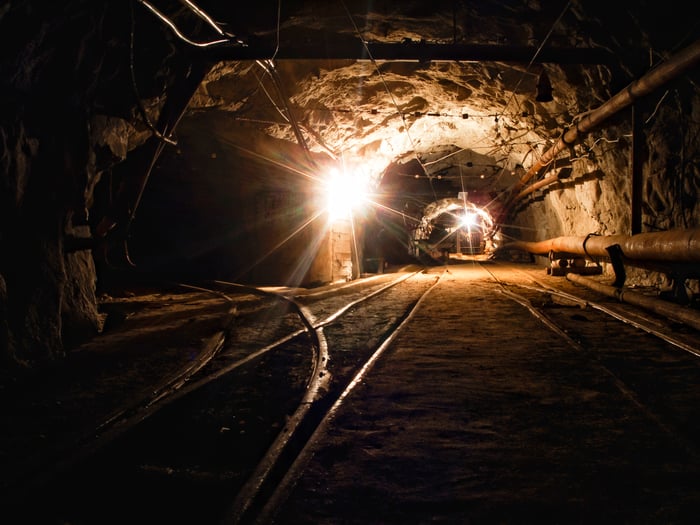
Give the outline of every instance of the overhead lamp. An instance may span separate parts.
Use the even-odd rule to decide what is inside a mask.
[[[552,91],[552,86],[548,76],[544,70],[538,78],[538,82],[536,88],[536,96],[535,100],[539,102],[550,102],[553,100]]]

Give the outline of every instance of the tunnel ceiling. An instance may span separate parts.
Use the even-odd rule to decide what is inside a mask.
[[[210,1],[165,3],[154,0],[138,4],[137,20],[149,17],[148,24],[158,23],[167,38],[215,64],[191,103],[190,114],[215,116],[205,130],[215,138],[241,146],[261,135],[297,144],[316,158],[361,167],[393,191],[431,192],[435,198],[454,197],[458,191],[493,195],[511,186],[579,116],[599,105],[688,41],[692,23],[680,12],[661,11],[658,2],[435,1],[431,2],[260,2],[252,6]],[[552,100],[538,101],[536,96],[543,72],[552,86]]]

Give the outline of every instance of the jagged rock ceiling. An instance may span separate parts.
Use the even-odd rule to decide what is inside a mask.
[[[203,84],[191,107],[195,110],[225,112],[232,126],[224,133],[243,143],[253,130],[302,145],[309,150],[363,169],[378,180],[393,163],[407,165],[396,172],[402,177],[427,177],[430,191],[451,195],[460,190],[498,192],[509,187],[580,113],[596,107],[680,43],[687,33],[678,26],[678,17],[657,11],[653,2],[462,2],[270,2],[252,7],[230,6],[205,1],[196,3],[226,34],[222,36],[184,1],[168,15],[189,38],[203,46],[201,53],[215,58],[238,59],[219,62]],[[545,72],[553,85],[553,100],[542,102],[535,100],[540,73]]]
[[[517,227],[516,235],[562,235],[585,227],[587,232],[629,231],[628,153],[622,148],[630,135],[629,114],[611,116],[606,124],[611,127],[566,148],[556,161],[539,170],[540,160],[572,126],[698,37],[698,25],[688,18],[655,2],[556,1],[334,2],[268,2],[254,7],[206,2],[139,0],[134,6],[133,41],[166,42],[176,51],[211,66],[179,127],[182,135],[197,138],[183,144],[182,158],[197,159],[198,171],[217,172],[225,154],[214,148],[215,143],[233,151],[226,159],[252,155],[267,161],[270,166],[305,175],[317,187],[333,164],[371,178],[379,206],[416,226],[430,203],[466,194],[471,202],[488,207],[497,224]],[[573,178],[569,192],[514,218],[530,201],[515,209],[508,199],[534,167],[538,178]],[[231,174],[239,188],[239,207],[257,194],[243,189],[265,169],[256,164],[248,174],[245,162],[236,160]],[[649,116],[662,93],[653,100],[635,101]],[[136,44],[133,60],[137,67],[148,55]],[[545,74],[553,96],[539,98]],[[157,115],[160,98],[154,97],[152,107]],[[268,172],[263,177],[274,180],[278,176]]]

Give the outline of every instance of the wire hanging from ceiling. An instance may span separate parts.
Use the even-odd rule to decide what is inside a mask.
[[[192,11],[200,18],[206,22],[213,30],[223,37],[230,37],[233,35],[226,34],[210,16],[200,8],[194,4],[191,0],[180,0],[180,2],[187,6]]]
[[[434,188],[432,180],[425,167],[418,155],[416,146],[409,132],[409,127],[404,115],[399,106],[393,94],[390,90],[379,67],[368,46],[367,42],[349,10],[344,0],[340,1],[357,34],[369,58],[376,70],[381,81],[395,108],[402,120],[405,133],[412,147],[416,160],[420,165],[427,177],[434,197],[437,201],[437,194]]]
[[[135,32],[135,18],[134,14],[133,3],[130,3],[130,9],[131,25],[130,29],[129,50],[129,67],[131,84],[138,111],[147,126],[157,139],[165,143],[172,145],[177,146],[177,142],[170,136],[163,135],[155,126],[149,117],[146,111],[139,91],[136,77],[134,52]]]
[[[276,34],[276,47],[274,52],[269,61],[274,61],[279,51],[280,47],[280,36],[281,14],[281,0],[278,0],[277,11]]]
[[[511,93],[511,96],[504,106],[501,112],[497,117],[504,115],[506,110],[515,97],[518,88],[522,82],[526,74],[528,74],[529,70],[546,43],[548,41],[557,25],[570,6],[572,0],[568,0],[566,4],[557,18],[553,23],[544,39],[542,41],[529,62]]]
[[[265,87],[261,78],[255,73],[254,73],[257,81],[259,85],[263,92],[274,108],[288,125],[290,123],[288,117],[275,101],[272,96],[269,92]],[[264,70],[265,74],[270,75],[269,71],[265,64],[260,60],[256,60],[256,64]]]
[[[221,44],[231,43],[232,38],[228,37],[221,39],[205,42],[197,42],[190,39],[182,33],[173,21],[146,0],[135,0],[145,7],[171,29],[178,38],[184,42],[190,45],[203,48]],[[225,34],[215,23],[213,20],[200,9],[195,7],[192,2],[187,2],[188,7],[201,17],[206,16],[205,20],[217,27],[219,34]]]
[[[298,142],[304,153],[310,165],[316,164],[310,154],[310,150],[304,136],[292,110],[289,103],[289,98],[284,89],[283,84],[278,73],[273,60],[259,60],[255,62],[265,70],[272,80],[275,88],[284,106],[285,112],[291,125]]]

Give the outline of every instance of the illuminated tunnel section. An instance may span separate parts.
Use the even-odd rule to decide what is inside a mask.
[[[419,257],[422,251],[433,257],[443,254],[455,253],[462,254],[482,254],[491,249],[493,238],[495,234],[493,219],[487,209],[467,200],[467,193],[462,193],[459,198],[449,198],[441,199],[426,206],[419,224],[411,233],[413,254]]]

